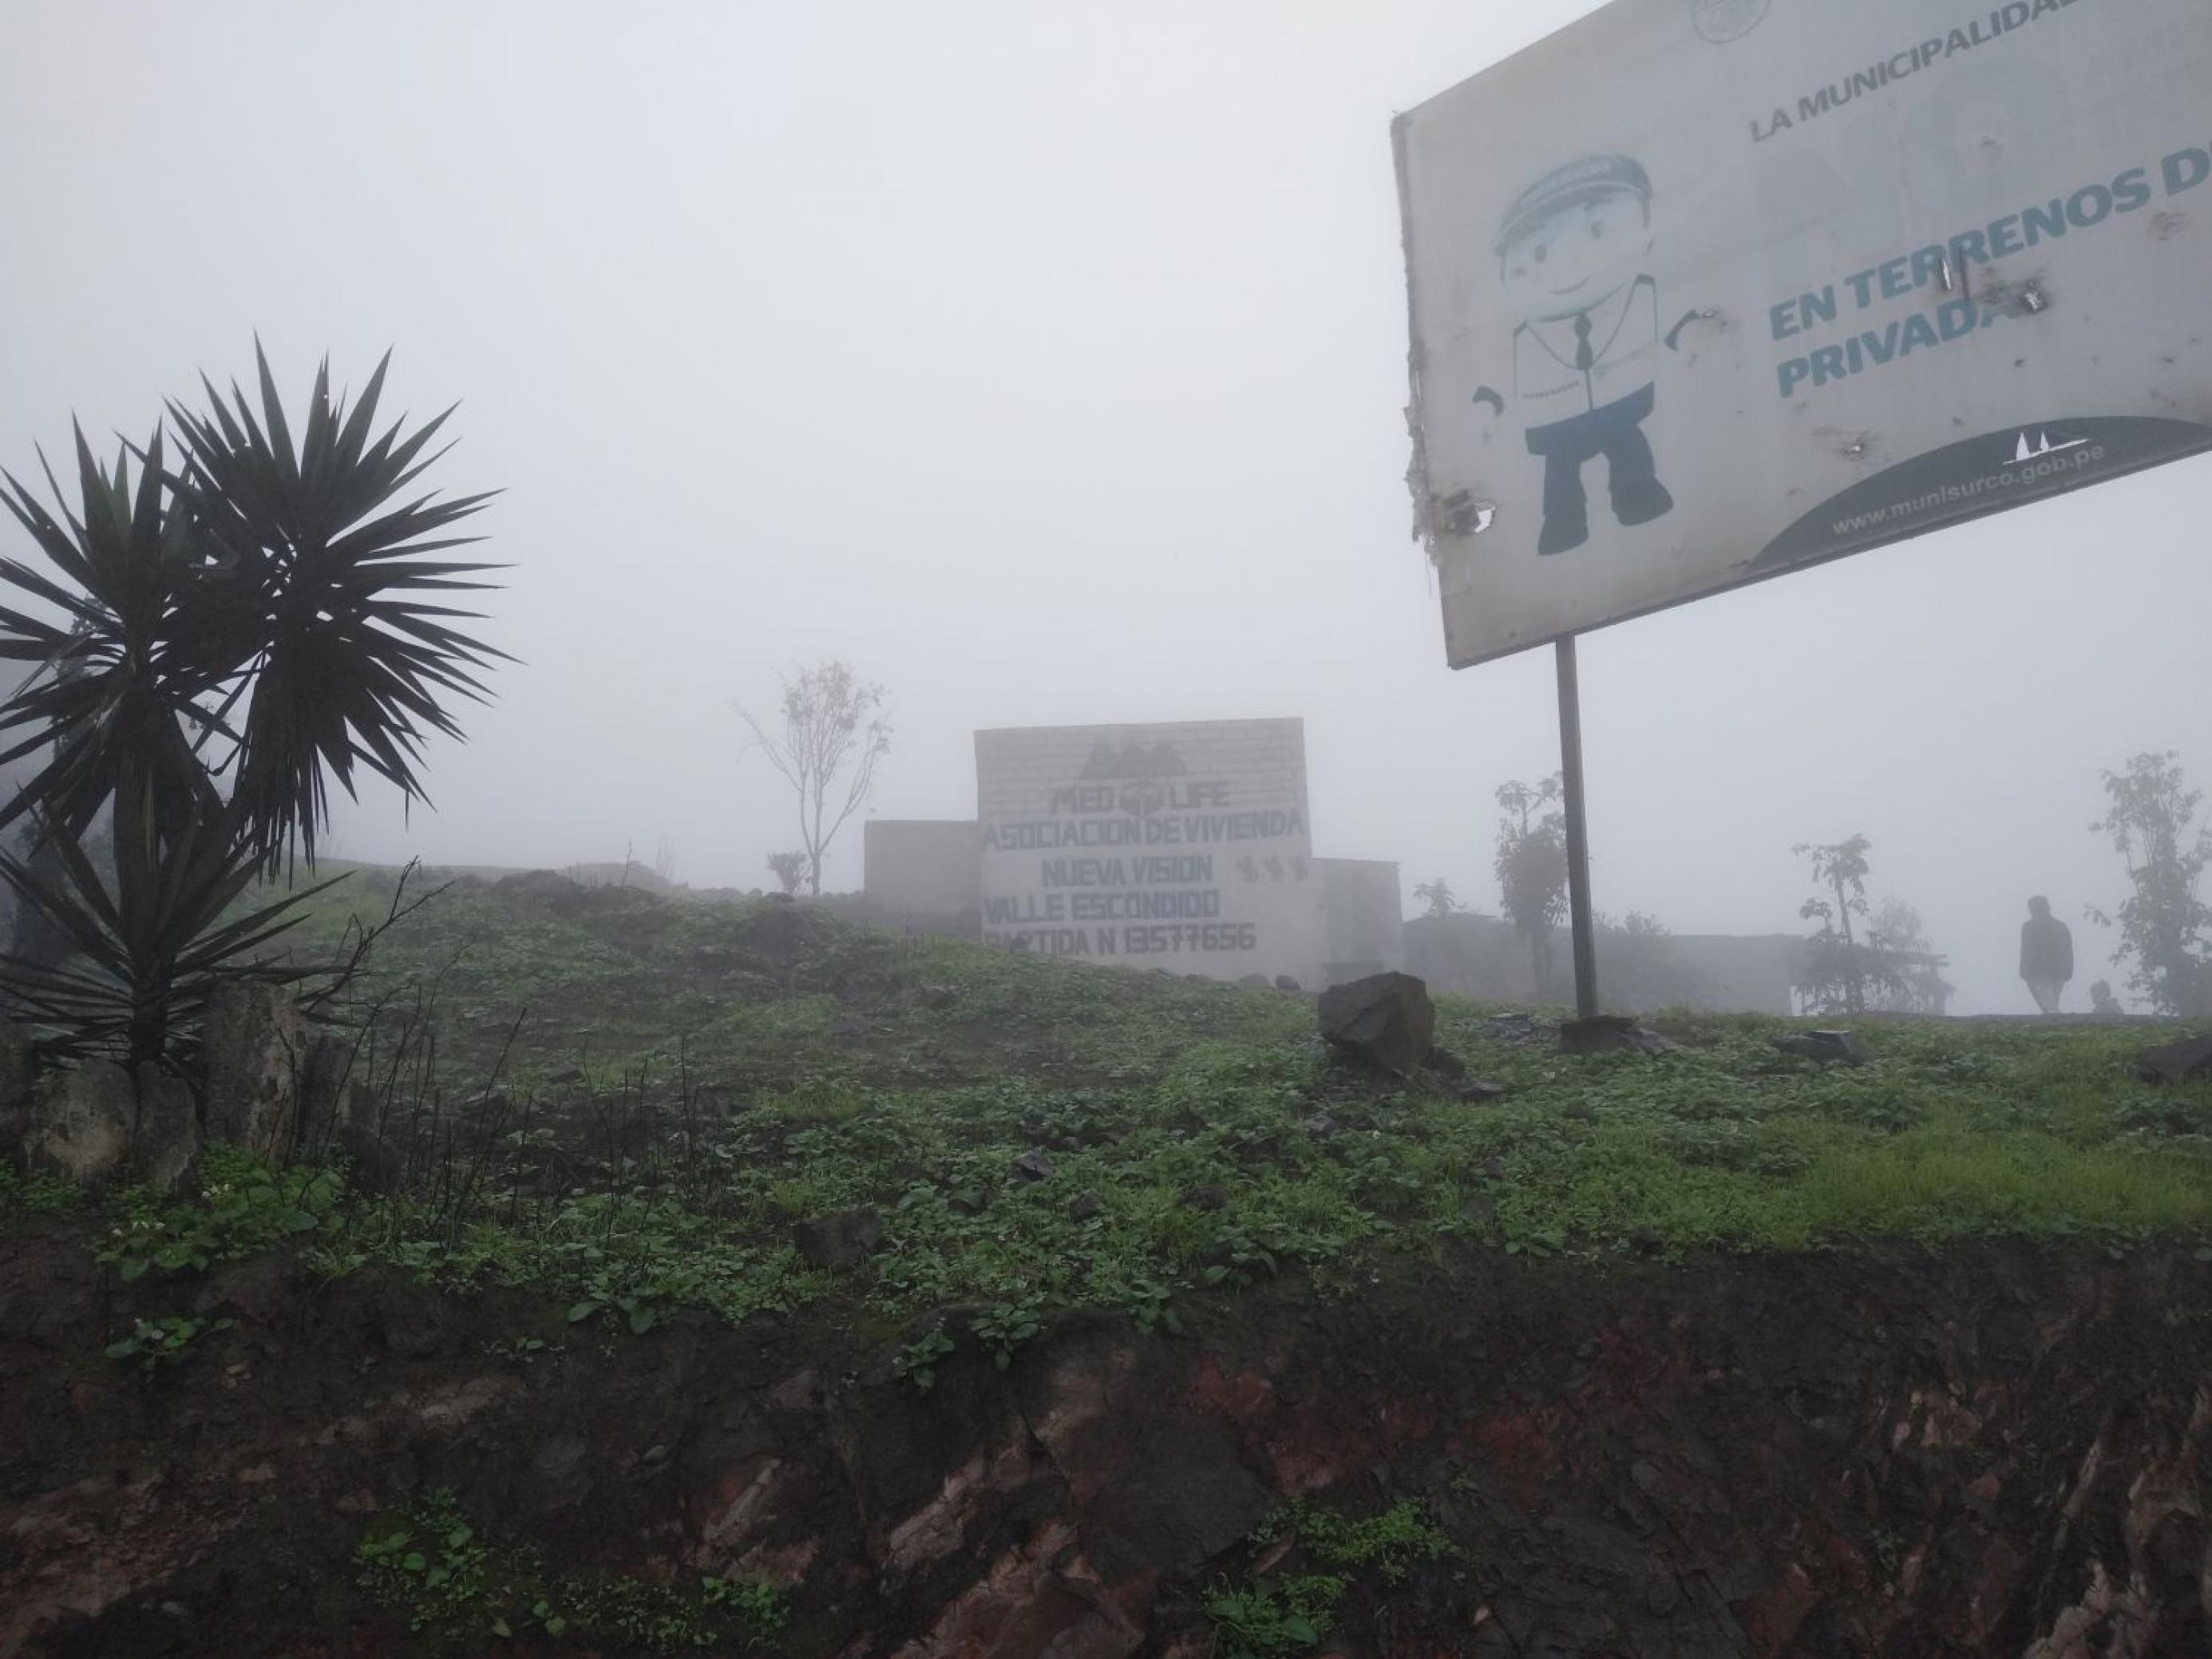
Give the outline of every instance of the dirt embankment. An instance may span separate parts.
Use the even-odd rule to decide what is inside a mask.
[[[865,1351],[785,1322],[677,1319],[641,1338],[562,1332],[560,1310],[495,1298],[459,1302],[400,1281],[307,1286],[275,1261],[230,1270],[197,1292],[203,1309],[238,1320],[175,1370],[145,1377],[100,1355],[125,1306],[66,1232],[0,1242],[0,1655],[362,1655],[441,1650],[358,1588],[356,1545],[410,1495],[449,1487],[478,1524],[528,1539],[554,1564],[672,1581],[733,1571],[788,1588],[782,1651],[867,1659],[1207,1654],[1207,1595],[1300,1568],[1297,1547],[1255,1559],[1249,1534],[1279,1504],[1305,1496],[1358,1515],[1417,1498],[1454,1547],[1395,1583],[1358,1578],[1323,1652],[1516,1659],[1978,1654],[2099,1659],[2212,1652],[2212,1267],[2181,1255],[1980,1249],[1607,1268],[1473,1256],[1327,1304],[1280,1284],[1225,1302],[1178,1337],[1142,1337],[1119,1318],[1071,1322],[1020,1348],[1005,1373],[963,1342],[926,1395],[888,1375],[889,1344]],[[616,1651],[478,1634],[451,1652]],[[531,1331],[552,1346],[493,1357]]]

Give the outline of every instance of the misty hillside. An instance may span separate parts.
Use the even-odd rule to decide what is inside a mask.
[[[198,1191],[79,1193],[44,1176],[0,1183],[0,1376],[17,1429],[0,1453],[0,1652],[278,1652],[1274,1655],[1285,1653],[1528,1653],[1521,1638],[1594,1596],[1590,1638],[1658,1653],[1771,1652],[1778,1583],[1815,1653],[1865,1653],[1881,1629],[1948,1630],[1964,1642],[2045,1627],[2031,1565],[2068,1559],[2029,1495],[2091,1463],[2075,1503],[2121,1530],[2160,1525],[2156,1440],[2115,1438],[2101,1401],[2120,1367],[2151,1421],[2180,1421],[2212,1335],[2178,1314],[2212,1294],[2212,1083],[2152,1088],[2133,1061],[2160,1025],[1866,1020],[1857,1064],[1787,1052],[1806,1024],[1745,1017],[1658,1018],[1659,1053],[1566,1056],[1548,1014],[1443,1002],[1433,1067],[1406,1080],[1335,1058],[1316,1038],[1316,1000],[866,930],[792,900],[672,898],[541,872],[441,883],[368,869],[321,898],[293,958],[355,957],[362,925],[389,920],[330,1015],[354,1031],[355,1122],[319,1158],[290,1163],[210,1145]],[[1966,1592],[1981,1552],[2015,1562],[1997,1591]],[[2166,1621],[2192,1604],[2154,1577],[2138,1603]],[[1964,1553],[1917,1555],[1938,1522]]]

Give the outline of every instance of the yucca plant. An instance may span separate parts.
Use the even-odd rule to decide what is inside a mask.
[[[490,497],[404,494],[442,451],[428,450],[451,410],[409,433],[403,418],[375,434],[388,353],[350,410],[320,367],[296,445],[258,343],[259,415],[234,384],[228,404],[210,383],[204,412],[169,403],[167,426],[103,471],[79,430],[76,511],[47,469],[53,512],[10,473],[0,496],[53,571],[0,557],[0,579],[55,614],[0,606],[0,656],[31,665],[0,711],[0,765],[36,756],[37,770],[0,811],[0,830],[27,819],[33,856],[0,855],[0,876],[80,954],[64,966],[0,955],[0,995],[42,1026],[50,1048],[177,1066],[186,1057],[206,995],[225,977],[266,971],[255,957],[317,887],[240,917],[232,913],[252,882],[302,860],[311,872],[329,814],[329,779],[353,794],[358,767],[387,778],[410,802],[428,799],[416,769],[429,732],[460,735],[448,703],[488,696],[477,673],[505,655],[455,627],[477,614],[422,597],[490,586],[473,579],[493,566],[435,556],[478,538],[444,534]],[[113,867],[104,869],[85,848],[88,833],[112,810]]]

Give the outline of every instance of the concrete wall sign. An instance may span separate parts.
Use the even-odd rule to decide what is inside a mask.
[[[2212,4],[2206,0],[1615,0],[1581,21],[1400,118],[1395,128],[1409,275],[1416,519],[1440,576],[1449,659],[1455,667],[2212,447]]]
[[[975,736],[981,854],[981,922],[985,942],[1050,954],[1236,978],[1249,973],[1288,974],[1314,984],[1325,952],[1324,889],[1310,851],[1302,720],[1279,720],[981,731]]]

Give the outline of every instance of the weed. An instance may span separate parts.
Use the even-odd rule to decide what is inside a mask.
[[[1171,1303],[1173,1292],[1169,1287],[1147,1279],[1136,1279],[1130,1286],[1127,1309],[1139,1333],[1149,1337],[1157,1328],[1164,1329],[1171,1335],[1180,1335],[1183,1326]]]
[[[467,1518],[453,1492],[440,1490],[373,1526],[356,1548],[358,1582],[377,1601],[407,1616],[410,1631],[463,1651],[479,1651],[485,1636],[509,1639],[526,1632],[556,1643],[569,1638],[596,1646],[614,1643],[659,1653],[698,1650],[744,1653],[783,1626],[788,1618],[780,1590],[770,1585],[707,1577],[684,1587],[606,1573],[561,1574],[551,1571],[536,1548],[514,1539],[489,1539]]]
[[[1043,1298],[1032,1291],[995,1303],[973,1321],[973,1328],[1000,1371],[1008,1369],[1014,1348],[1036,1336],[1041,1329]]]
[[[955,1345],[940,1327],[933,1328],[917,1340],[902,1346],[890,1363],[894,1375],[912,1383],[919,1390],[927,1393],[935,1385],[937,1363],[953,1352]]]
[[[563,1351],[559,1345],[550,1345],[542,1338],[530,1335],[517,1335],[510,1338],[488,1342],[480,1349],[485,1357],[526,1364],[548,1353],[557,1353]]]
[[[1254,1534],[1255,1541],[1267,1541],[1294,1535],[1301,1550],[1320,1564],[1354,1574],[1373,1568],[1387,1583],[1398,1583],[1419,1563],[1440,1559],[1452,1551],[1449,1539],[1431,1521],[1419,1502],[1407,1498],[1378,1516],[1355,1520],[1322,1505],[1300,1501],[1277,1510],[1264,1521]]]
[[[151,1320],[135,1319],[131,1333],[105,1347],[106,1358],[120,1362],[134,1362],[147,1374],[182,1363],[196,1340],[209,1334],[234,1328],[235,1321],[226,1317],[212,1320],[181,1316],[171,1316]]]
[[[64,1177],[48,1173],[24,1176],[12,1164],[0,1161],[0,1217],[13,1212],[37,1218],[64,1214],[76,1206],[82,1196],[82,1190]]]
[[[132,1282],[151,1271],[203,1271],[216,1262],[254,1255],[288,1237],[316,1231],[343,1194],[343,1176],[333,1168],[279,1170],[235,1146],[210,1146],[203,1155],[203,1187],[198,1198],[164,1205],[141,1188],[119,1194],[108,1241],[97,1251],[99,1261],[115,1267],[121,1279]]]
[[[1213,1632],[1215,1659],[1267,1659],[1312,1650],[1334,1626],[1335,1607],[1348,1587],[1345,1578],[1333,1575],[1307,1575],[1276,1580],[1261,1580],[1241,1589],[1220,1585],[1208,1595],[1204,1607]]]

